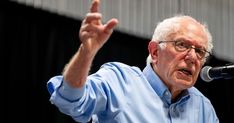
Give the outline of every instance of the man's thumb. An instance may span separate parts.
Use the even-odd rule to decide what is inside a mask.
[[[111,33],[116,25],[118,24],[118,20],[114,18],[110,20],[105,24],[104,31],[106,33]]]

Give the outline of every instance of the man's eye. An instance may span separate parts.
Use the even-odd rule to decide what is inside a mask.
[[[206,52],[202,49],[196,49],[196,52],[200,54],[204,54]]]
[[[181,46],[186,47],[190,46],[189,45],[185,43],[183,43],[182,41]]]
[[[177,46],[185,48],[189,47],[188,44],[187,44],[183,42],[179,42],[178,41]]]

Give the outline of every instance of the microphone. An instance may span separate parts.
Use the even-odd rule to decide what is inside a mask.
[[[234,65],[229,65],[227,66],[223,66],[215,67],[207,66],[203,67],[200,73],[200,75],[201,79],[205,81],[205,82],[209,82],[215,79],[221,79],[219,78],[228,79],[234,78]]]

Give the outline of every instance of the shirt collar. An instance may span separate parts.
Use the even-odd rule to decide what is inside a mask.
[[[154,71],[153,68],[152,68],[150,63],[147,63],[147,66],[144,68],[143,73],[150,84],[156,93],[161,97],[163,97],[164,94],[168,89],[166,86],[161,80],[158,76]]]
[[[143,73],[150,84],[151,86],[158,95],[159,97],[165,101],[170,105],[171,103],[171,94],[167,86],[166,86],[155,72],[152,67],[150,63],[147,63],[147,66],[144,68]],[[181,101],[183,102],[189,99],[189,93],[187,89],[181,93],[178,98],[178,101],[181,102]]]

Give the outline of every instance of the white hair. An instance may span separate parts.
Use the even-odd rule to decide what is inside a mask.
[[[156,42],[160,41],[167,40],[168,36],[172,34],[177,32],[180,28],[181,21],[185,19],[195,21],[193,22],[199,23],[199,22],[193,18],[189,16],[181,15],[176,15],[176,16],[169,18],[163,20],[163,21],[158,23],[156,28],[155,29],[154,33],[152,37],[152,41],[156,41]],[[202,24],[200,23],[201,24],[208,39],[208,46],[207,51],[210,52],[212,51],[213,46],[211,33],[209,32],[208,27],[206,24]],[[151,55],[149,54],[147,58],[147,63],[151,63],[152,61]],[[163,48],[165,47],[165,43],[163,43],[159,45],[161,46],[159,47]]]

